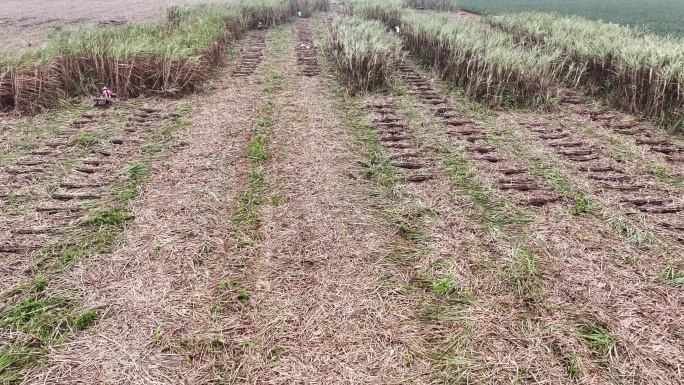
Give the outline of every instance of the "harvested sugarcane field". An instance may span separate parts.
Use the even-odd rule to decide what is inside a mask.
[[[684,39],[639,28],[639,13],[611,23],[563,12],[466,13],[447,0],[227,0],[210,4],[197,0],[112,1],[6,0],[0,18],[0,384],[566,384],[676,385],[684,379]]]

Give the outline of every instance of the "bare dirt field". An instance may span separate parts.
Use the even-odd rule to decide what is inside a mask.
[[[90,23],[105,23],[128,21],[142,21],[161,20],[165,8],[169,5],[207,3],[203,0],[148,0],[144,1],[130,0],[95,0],[91,1],[79,0],[6,0],[2,2],[2,11],[0,15],[0,51],[9,46],[16,47],[25,47],[30,44],[34,46],[44,42],[51,32],[57,27],[68,25],[76,25]],[[217,0],[216,3],[230,3],[236,0]]]

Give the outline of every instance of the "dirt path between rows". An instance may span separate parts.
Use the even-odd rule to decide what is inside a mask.
[[[264,206],[261,212],[261,240],[257,245],[259,257],[254,268],[256,286],[250,316],[254,323],[249,339],[254,345],[248,357],[245,383],[256,384],[371,384],[386,384],[406,381],[427,368],[417,357],[409,366],[408,359],[415,336],[414,331],[402,324],[415,305],[411,303],[396,304],[380,295],[379,278],[395,270],[381,262],[383,247],[392,234],[373,214],[370,188],[349,177],[358,154],[350,146],[351,139],[342,121],[345,111],[339,110],[328,94],[335,86],[333,80],[322,76],[300,77],[292,54],[284,65],[273,69],[283,76],[286,86],[278,96],[275,119],[271,134],[274,148],[280,149],[266,171],[270,194],[283,198],[279,206]],[[287,46],[295,48],[294,40],[288,39]]]

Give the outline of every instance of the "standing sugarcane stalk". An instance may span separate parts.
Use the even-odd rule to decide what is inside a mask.
[[[476,20],[462,20],[456,21],[444,15],[429,13],[419,13],[406,11],[401,19],[404,43],[405,47],[425,63],[438,71],[451,82],[464,89],[469,96],[494,106],[509,106],[516,105],[533,106],[550,102],[549,94],[553,92],[560,61],[558,52],[550,53],[535,47],[527,48],[514,41],[509,35],[499,32]]]
[[[491,24],[512,34],[516,38],[542,47],[547,50],[560,50],[571,65],[587,67],[579,81],[574,81],[573,77],[566,76],[566,85],[570,79],[576,84],[586,84],[588,92],[605,98],[617,107],[629,112],[659,119],[664,126],[684,128],[684,42],[680,39],[660,37],[627,27],[588,20],[577,16],[560,17],[556,15],[533,13],[498,16],[490,20]]]
[[[335,21],[330,27],[327,49],[330,53],[337,67],[342,73],[349,92],[353,94],[373,90],[384,86],[388,81],[390,73],[391,64],[397,56],[400,49],[400,41],[394,36],[385,33],[385,26],[378,21],[366,20],[356,17],[344,17]]]

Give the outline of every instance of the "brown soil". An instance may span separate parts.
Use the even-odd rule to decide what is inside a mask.
[[[0,52],[7,47],[18,47],[37,46],[44,42],[56,27],[93,23],[106,24],[113,24],[129,21],[161,21],[165,17],[164,10],[169,5],[207,3],[203,0],[95,0],[91,1],[81,0],[4,0],[2,4],[2,13],[0,13]],[[224,3],[236,2],[236,0],[217,0]]]

